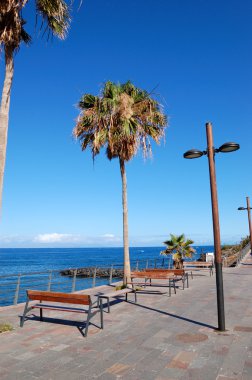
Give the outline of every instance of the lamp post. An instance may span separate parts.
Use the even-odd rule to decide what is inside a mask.
[[[207,149],[206,151],[202,151],[194,149],[192,149],[184,153],[184,158],[191,159],[198,158],[204,155],[208,156],[210,183],[211,194],[213,226],[215,258],[216,280],[217,305],[218,319],[218,331],[225,331],[225,322],[224,299],[222,267],[221,247],[220,238],[219,216],[218,209],[217,188],[216,184],[215,161],[214,159],[215,153],[225,153],[232,152],[240,148],[239,144],[232,142],[225,143],[218,148],[219,149],[214,148],[212,131],[212,127],[211,123],[206,123]]]
[[[252,255],[252,230],[251,219],[251,215],[250,211],[252,208],[250,206],[250,198],[248,197],[246,197],[247,206],[246,208],[244,207],[239,207],[238,210],[247,210],[248,214],[249,231],[250,237],[250,252]]]

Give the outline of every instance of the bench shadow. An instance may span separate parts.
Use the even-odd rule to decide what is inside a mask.
[[[239,263],[242,265],[247,266],[251,266],[252,264],[252,263]]]
[[[216,330],[216,327],[202,322],[193,320],[188,318],[171,313],[166,312],[161,310],[156,309],[143,305],[137,303],[129,302],[131,303],[137,307],[139,307],[165,315],[181,320],[191,323],[201,326],[210,328]]]
[[[60,318],[44,317],[44,315],[42,320],[41,321],[40,317],[34,314],[31,314],[25,317],[25,322],[28,321],[38,321],[42,323],[50,323],[54,324],[61,325],[76,327],[83,336],[85,336],[83,331],[86,327],[86,321],[76,321],[68,320]],[[90,321],[88,325],[92,325],[100,329],[100,326]],[[20,320],[23,317],[19,315]]]

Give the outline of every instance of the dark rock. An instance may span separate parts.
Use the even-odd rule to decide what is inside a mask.
[[[87,267],[85,268],[78,268],[77,271],[76,275],[79,277],[85,277],[83,278],[93,277],[96,269],[96,277],[101,278],[110,278],[111,268],[103,268]],[[69,269],[60,271],[60,275],[66,276],[73,277],[75,272],[75,269]],[[118,278],[122,278],[123,276],[123,269],[114,269],[113,268],[112,273],[113,278],[117,277]]]

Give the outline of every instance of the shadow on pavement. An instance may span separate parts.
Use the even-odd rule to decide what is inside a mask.
[[[42,323],[50,323],[54,324],[61,325],[76,327],[83,336],[84,336],[83,330],[86,328],[86,321],[77,321],[67,320],[60,318],[44,317],[43,315],[43,320],[40,320],[40,317],[37,316],[33,314],[30,315],[25,317],[25,321],[36,321]],[[92,325],[100,329],[100,326],[97,325],[92,322],[90,322],[89,325]],[[23,316],[19,316],[20,319]]]
[[[149,310],[165,315],[181,320],[198,325],[205,327],[211,328],[212,329],[216,329],[216,327],[208,324],[206,324],[202,322],[197,321],[184,317],[174,314],[170,313],[160,310],[156,309],[146,306],[138,304],[133,303],[133,305]]]

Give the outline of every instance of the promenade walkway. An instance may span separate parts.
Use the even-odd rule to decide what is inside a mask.
[[[96,379],[111,380],[115,379],[134,380],[170,380],[174,379],[193,380],[252,380],[252,256],[247,255],[238,268],[224,268],[224,280],[226,325],[227,331],[220,333],[214,329],[217,325],[215,275],[211,278],[207,272],[199,273],[190,282],[190,289],[178,290],[177,294],[170,297],[165,294],[166,288],[158,288],[162,293],[138,293],[138,304],[122,302],[116,302],[112,305],[110,314],[104,313],[105,330],[101,330],[91,325],[87,339],[82,336],[75,325],[62,320],[62,324],[49,323],[36,321],[27,321],[22,329],[18,327],[19,321],[18,316],[22,314],[23,305],[0,308],[0,319],[14,323],[15,331],[0,334],[0,380],[29,380],[33,379],[54,380]],[[75,320],[82,317],[77,314],[64,313],[60,315],[53,312],[44,312],[51,317],[55,316]],[[94,322],[99,320],[97,316]]]

